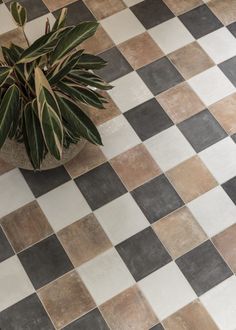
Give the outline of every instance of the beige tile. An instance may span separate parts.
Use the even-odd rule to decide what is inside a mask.
[[[2,159],[0,157],[0,175],[4,174],[4,173],[8,172],[13,169],[15,168],[11,165],[12,164],[7,163]]]
[[[76,1],[77,0],[43,0],[43,1],[49,10],[52,12],[64,7],[66,7],[70,4]]]
[[[27,47],[27,43],[25,39],[24,35],[21,29],[20,28],[16,28],[16,29],[10,31],[3,34],[0,34],[0,45],[6,47],[8,47],[13,43],[23,48],[25,48]],[[0,59],[3,59],[1,50],[0,53]]]
[[[187,207],[183,207],[162,219],[158,221],[153,224],[153,228],[156,233],[173,258],[177,258],[181,256],[192,249],[200,244],[207,239],[206,235],[191,213]]]
[[[236,1],[234,0],[223,0],[225,1],[219,0],[210,0],[207,5],[209,6],[209,7],[218,18],[224,25],[228,25],[236,21]]]
[[[126,8],[126,6],[122,0],[84,0],[84,1],[88,8],[92,11],[95,16],[97,20],[100,20],[107,17],[112,15]]]
[[[184,82],[158,95],[156,98],[163,108],[175,123],[179,123],[195,114],[199,112],[205,108],[204,104],[202,102],[196,94],[186,82]]]
[[[164,0],[164,1],[166,4],[171,10],[177,16],[182,14],[193,9],[194,8],[203,4],[203,1],[201,0]]]

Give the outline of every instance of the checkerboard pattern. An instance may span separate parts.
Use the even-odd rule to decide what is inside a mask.
[[[88,143],[82,153],[63,167],[40,173],[16,169],[0,160],[0,330],[50,330],[54,329],[75,330],[150,330],[217,330],[236,330],[236,324],[236,205],[236,0],[114,0],[18,0],[29,10],[29,21],[26,26],[26,33],[30,41],[42,34],[46,17],[53,23],[61,7],[68,6],[68,24],[76,24],[84,20],[99,20],[101,24],[95,37],[83,44],[87,50],[109,61],[109,65],[98,73],[116,87],[107,94],[109,105],[103,112],[88,108],[88,113],[98,126],[105,147],[99,148]],[[21,31],[16,29],[9,12],[10,1],[2,0],[0,6],[0,44],[7,45],[11,40],[22,45],[24,41]]]

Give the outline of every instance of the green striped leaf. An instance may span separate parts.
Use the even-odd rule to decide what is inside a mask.
[[[11,74],[12,72],[12,68],[8,67],[0,67],[0,88],[3,85]]]
[[[84,53],[80,58],[76,66],[76,69],[84,69],[91,70],[100,69],[106,66],[107,62],[98,56],[93,55]]]
[[[72,70],[68,77],[69,78],[73,79],[75,81],[80,84],[82,83],[88,86],[95,87],[102,90],[108,90],[113,88],[112,86],[103,81],[100,77],[96,75],[91,72],[78,70]]]
[[[66,18],[68,10],[67,8],[63,8],[60,13],[54,24],[52,28],[52,31],[56,31],[61,28],[64,27],[65,27],[66,22]]]
[[[10,10],[13,17],[15,21],[18,26],[23,27],[25,24],[27,20],[27,13],[25,8],[21,6],[18,2],[13,2],[12,4],[11,2]]]

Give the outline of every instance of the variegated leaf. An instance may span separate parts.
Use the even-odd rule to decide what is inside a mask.
[[[15,21],[18,26],[23,27],[25,24],[27,20],[27,13],[24,7],[21,6],[20,3],[16,2],[12,2],[14,3],[11,3],[10,10],[13,17]]]

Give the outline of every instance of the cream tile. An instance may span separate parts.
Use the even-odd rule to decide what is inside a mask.
[[[11,30],[15,29],[17,27],[9,11],[5,5],[6,4],[0,4],[0,34],[2,34]]]
[[[28,39],[30,43],[33,43],[35,40],[45,34],[45,25],[47,18],[48,18],[51,25],[53,25],[55,21],[55,16],[54,18],[53,14],[49,13],[49,14],[42,16],[31,21],[25,24],[25,32]]]

